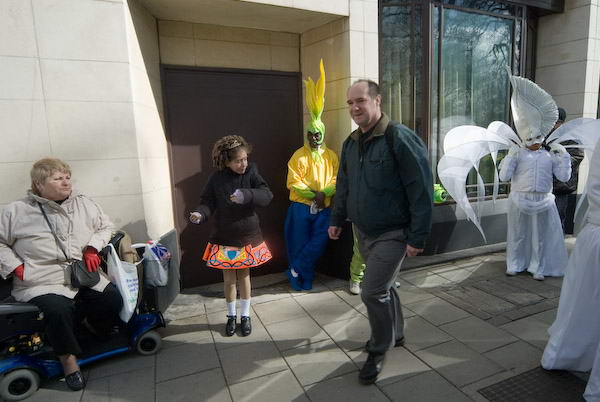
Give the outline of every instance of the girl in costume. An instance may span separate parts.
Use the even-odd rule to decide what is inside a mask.
[[[250,268],[258,266],[270,260],[271,254],[263,240],[255,207],[259,206],[263,207],[269,204],[273,196],[265,180],[261,177],[255,164],[248,164],[248,155],[251,151],[251,147],[242,136],[229,135],[220,139],[214,144],[212,152],[213,164],[218,170],[211,175],[202,193],[200,205],[190,215],[190,221],[196,224],[206,222],[213,214],[215,223],[203,256],[207,266],[223,270],[224,289],[227,305],[227,314],[226,335],[231,336],[235,333],[237,316],[236,309],[237,282],[239,282],[240,294],[241,319],[240,324],[242,336],[251,334],[251,322],[249,314],[251,293]]]

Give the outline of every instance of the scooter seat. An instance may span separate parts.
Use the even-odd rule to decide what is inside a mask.
[[[4,303],[0,304],[0,316],[12,314],[29,313],[39,312],[38,306],[28,303],[23,303],[17,302],[15,303]]]

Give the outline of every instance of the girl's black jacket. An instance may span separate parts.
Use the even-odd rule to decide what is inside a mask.
[[[214,172],[210,177],[203,191],[200,204],[195,211],[201,213],[204,222],[212,216],[214,220],[213,230],[209,239],[210,243],[228,246],[241,247],[248,245],[258,246],[263,240],[258,217],[254,210],[256,206],[266,207],[274,197],[264,179],[259,174],[258,169],[254,163],[250,163],[244,174],[238,174],[227,168]],[[236,204],[229,199],[236,189],[240,189],[244,196],[243,204]]]

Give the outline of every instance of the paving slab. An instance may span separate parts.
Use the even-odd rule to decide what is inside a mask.
[[[156,402],[195,402],[199,401],[208,402],[231,402],[231,398],[221,369],[218,368],[182,377],[156,384]],[[151,401],[153,399],[148,399],[143,402]]]
[[[292,320],[268,324],[266,324],[266,329],[274,341],[277,347],[280,351],[284,351],[293,348],[325,340],[331,340],[328,334],[311,318],[307,314],[303,317],[297,318]]]
[[[385,358],[383,368],[376,382],[379,387],[384,386],[395,382],[402,381],[413,376],[433,370],[413,354],[403,347],[394,347],[387,352]],[[355,350],[348,353],[358,367],[362,367],[366,361],[368,353],[363,350]]]
[[[129,372],[151,367],[155,366],[156,355],[146,356],[141,356],[131,352],[122,355],[113,357],[109,359],[96,362],[88,366],[90,370],[89,375],[89,380],[94,380],[100,378]],[[165,351],[160,350],[158,353],[159,354]]]
[[[422,272],[409,273],[403,274],[401,278],[413,285],[424,289],[441,287],[453,285],[451,284],[455,283],[448,279],[441,276],[428,271],[420,271]]]
[[[208,369],[220,367],[220,364],[214,344],[210,343],[204,344],[187,344],[162,350],[157,356],[156,365],[156,381],[160,382],[174,378],[192,374],[197,372],[204,371]]]
[[[359,312],[334,293],[330,291],[317,293],[300,296],[296,298],[298,302],[318,324],[322,326],[335,321],[346,320],[352,317],[360,314]]]
[[[165,328],[160,328],[157,330],[161,336],[163,340],[162,348],[166,348],[188,343],[203,344],[208,342],[213,343],[212,336],[206,315],[197,316],[178,320],[170,321]]]
[[[458,387],[466,385],[504,370],[501,366],[486,358],[461,343],[457,341],[452,341],[415,352],[417,356],[443,376]]]
[[[299,382],[304,386],[325,380],[326,379],[340,376],[348,373],[357,371],[357,367],[348,356],[331,341],[324,341],[288,350],[282,353],[284,357]]]
[[[531,317],[527,317],[501,326],[499,327],[509,332],[519,338],[538,348],[543,349],[548,341],[549,336],[547,332],[549,324]]]
[[[539,366],[542,354],[541,350],[523,341],[519,341],[496,349],[483,354],[485,357],[495,362],[507,370],[521,371]]]
[[[414,303],[407,304],[407,307],[416,314],[437,326],[453,321],[468,317],[469,313],[437,297],[435,298],[429,299]]]
[[[85,390],[79,391],[71,391],[67,386],[64,380],[51,380],[42,382],[41,387],[30,397],[25,400],[28,402],[80,402]]]
[[[219,356],[228,385],[281,371],[287,370],[288,366],[275,346],[273,342],[258,341],[236,347],[224,349],[218,351]]]
[[[523,273],[516,276],[505,277],[498,279],[508,284],[514,286],[519,287],[527,291],[541,296],[545,298],[554,298],[559,297],[560,293],[560,288],[549,284],[546,284],[545,281],[537,281],[532,278],[531,274],[527,273]]]
[[[367,316],[367,312],[366,307],[362,301],[360,295],[356,295],[352,294],[346,289],[338,289],[333,291],[336,295],[359,312],[365,316]]]
[[[481,310],[492,315],[500,314],[500,313],[514,309],[515,305],[498,297],[491,295],[472,286],[458,286],[451,289],[444,290],[443,293],[462,301],[476,309]]]
[[[404,328],[406,343],[406,348],[413,352],[422,349],[445,342],[447,342],[453,339],[450,335],[431,324],[422,318],[417,316],[405,320],[405,328]]]
[[[519,306],[533,304],[545,299],[544,297],[530,292],[518,287],[513,286],[505,281],[503,281],[496,279],[489,279],[481,281],[472,284],[472,286],[487,293],[501,298]]]
[[[435,295],[425,290],[411,284],[407,285],[402,284],[397,290],[400,300],[403,305],[418,302],[424,300],[430,299],[436,297]]]
[[[403,381],[396,382],[382,387],[383,391],[392,401],[403,402],[468,402],[473,401],[440,375],[432,370],[407,379]]]
[[[267,324],[279,322],[301,318],[308,317],[307,313],[296,300],[296,298],[289,297],[287,298],[253,305],[253,308],[262,323]]]
[[[146,401],[153,400],[155,395],[155,383],[154,368],[151,367],[101,378],[87,382],[81,401],[84,402],[109,402]]]
[[[517,341],[518,339],[509,333],[494,326],[476,317],[471,316],[439,327],[439,328],[448,333],[463,344],[480,353],[492,350],[497,348]]]
[[[323,325],[323,328],[336,343],[341,348],[346,351],[363,348],[366,342],[370,337],[371,331],[368,319],[362,315],[355,315],[346,320],[333,322]]]
[[[234,402],[255,402],[278,401],[310,402],[302,387],[289,370],[286,370],[236,384],[230,385],[231,394]]]
[[[522,307],[509,311],[503,313],[502,315],[513,321],[516,320],[534,315],[538,313],[554,309],[558,306],[558,299],[546,299],[538,303]]]
[[[358,373],[354,372],[339,377],[308,386],[306,389],[307,394],[312,402],[343,402],[354,401],[389,402],[389,400],[377,386],[373,385],[367,386],[361,385],[358,381]]]

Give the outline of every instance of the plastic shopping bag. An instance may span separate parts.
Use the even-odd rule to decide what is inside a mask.
[[[144,247],[143,257],[144,275],[144,284],[150,286],[166,286],[168,282],[168,277],[171,254],[168,249],[161,244],[155,241],[151,241],[145,244],[141,243],[132,245],[132,247],[137,248]]]
[[[107,268],[109,278],[119,291],[123,300],[123,307],[119,314],[120,319],[126,323],[130,320],[136,308],[139,289],[139,283],[137,269],[136,265],[120,260],[113,245],[109,244],[109,251],[107,259]]]

